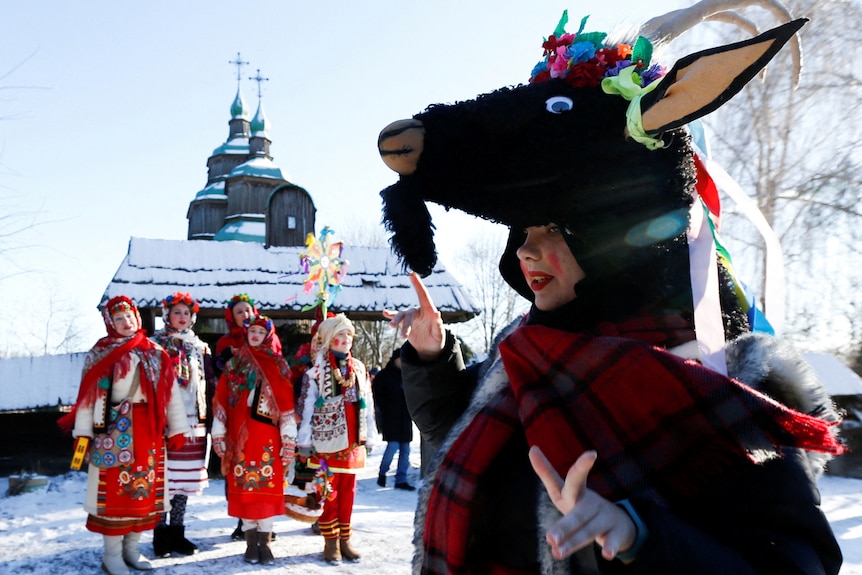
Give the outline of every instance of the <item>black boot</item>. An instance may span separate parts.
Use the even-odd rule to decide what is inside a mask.
[[[262,532],[258,531],[257,535],[260,563],[262,565],[271,565],[274,561],[274,557],[269,545],[270,544],[272,532]]]
[[[377,485],[381,487],[385,487],[386,485],[386,475],[384,474],[379,474],[378,477],[377,481]]]
[[[184,535],[185,527],[184,525],[173,525],[169,527],[174,530],[172,542],[173,544],[171,550],[176,553],[187,556],[192,555],[198,552],[198,546],[186,539]]]
[[[241,541],[245,540],[245,536],[242,530],[242,520],[239,518],[237,526],[231,535],[231,539],[234,541]]]
[[[170,556],[173,545],[173,532],[168,525],[157,525],[154,530],[153,537],[153,549],[155,557],[165,557]]]
[[[248,563],[255,564],[260,563],[260,553],[258,539],[258,532],[256,528],[248,531],[244,532],[244,536],[247,546],[244,556],[244,561]]]

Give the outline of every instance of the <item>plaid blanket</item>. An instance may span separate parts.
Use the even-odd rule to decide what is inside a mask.
[[[723,472],[736,466],[753,465],[752,450],[767,450],[777,455],[780,447],[797,447],[839,454],[842,448],[829,430],[833,424],[792,410],[745,386],[697,364],[635,340],[574,334],[538,325],[521,326],[500,345],[500,353],[511,385],[493,398],[458,437],[445,456],[430,495],[423,540],[425,557],[422,573],[466,573],[472,507],[479,478],[517,428],[523,428],[529,444],[539,446],[562,477],[584,450],[595,449],[599,456],[588,481],[589,487],[612,501],[634,496],[664,502],[691,495]]]

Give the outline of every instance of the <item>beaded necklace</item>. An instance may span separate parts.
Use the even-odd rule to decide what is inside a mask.
[[[334,354],[330,351],[329,355],[330,365],[333,379],[344,388],[352,387],[356,381],[356,374],[353,367],[353,360],[352,356],[348,355],[347,360],[347,369],[346,380],[342,373]]]

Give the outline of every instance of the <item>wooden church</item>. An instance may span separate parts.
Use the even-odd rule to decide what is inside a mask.
[[[264,111],[259,88],[257,112],[252,117],[239,87],[230,109],[228,138],[207,159],[207,184],[192,198],[187,211],[188,227],[187,240],[163,240],[131,237],[126,255],[100,300],[102,304],[115,295],[125,294],[138,304],[148,333],[160,326],[162,299],[176,291],[190,292],[202,305],[194,331],[211,344],[226,330],[224,315],[226,302],[235,294],[246,293],[255,300],[261,312],[273,318],[288,349],[295,334],[307,333],[313,313],[301,310],[315,302],[316,292],[306,293],[304,286],[308,274],[301,266],[301,255],[306,252],[306,237],[317,233],[315,201],[307,190],[287,180],[271,155],[270,123]],[[382,309],[398,309],[415,305],[415,295],[407,273],[388,248],[343,246],[343,259],[350,263],[338,294],[328,309],[344,313],[353,320],[382,320]],[[425,282],[446,322],[462,322],[474,317],[480,311],[462,285],[439,263]]]

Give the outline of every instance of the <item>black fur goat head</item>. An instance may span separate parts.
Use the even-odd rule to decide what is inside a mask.
[[[377,145],[385,163],[401,175],[398,182],[382,191],[385,225],[392,234],[391,245],[405,264],[421,275],[430,274],[436,262],[432,222],[424,202],[430,201],[518,229],[553,222],[564,226],[575,235],[570,245],[588,276],[607,266],[618,269],[643,249],[684,236],[695,182],[692,146],[683,126],[719,107],[751,80],[806,21],[797,19],[746,41],[696,53],[681,59],[651,90],[640,90],[631,101],[597,84],[584,86],[558,75],[515,87],[499,89],[471,100],[448,105],[433,105],[411,119],[395,122],[382,131]],[[652,31],[662,38],[669,34],[650,21]],[[630,71],[646,63],[632,61]]]

